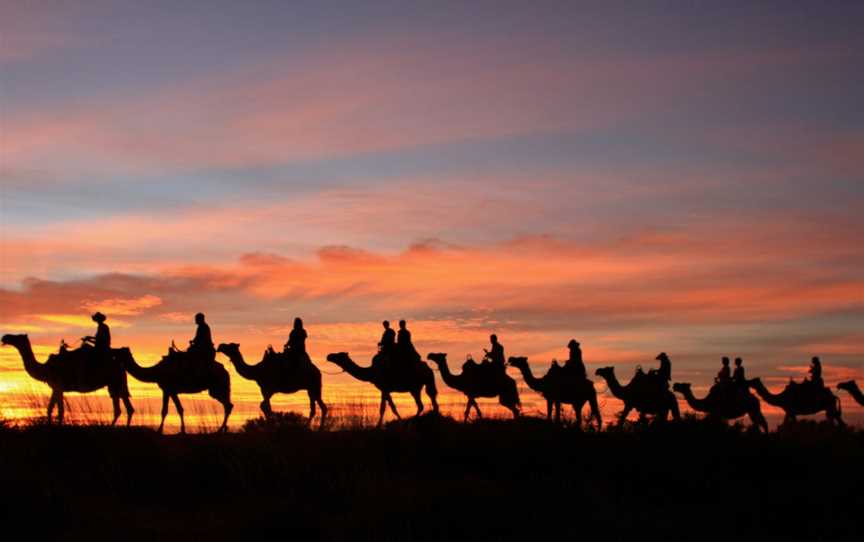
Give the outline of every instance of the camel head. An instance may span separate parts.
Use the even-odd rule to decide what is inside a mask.
[[[690,390],[692,384],[688,383],[681,383],[675,382],[677,383],[673,383],[672,389],[676,392],[681,393],[685,393]]]
[[[522,368],[528,367],[528,361],[527,357],[522,356],[518,357],[514,356],[508,358],[508,364],[521,369]]]
[[[439,365],[445,363],[446,363],[447,353],[430,353],[427,355],[427,359]]]
[[[843,390],[850,392],[856,388],[856,385],[853,379],[848,381],[838,383],[837,386],[838,389]],[[4,341],[5,343],[5,336]]]
[[[2,338],[2,344],[5,345],[19,346],[29,339],[26,334],[12,335],[14,334],[5,334]]]
[[[607,378],[614,376],[614,367],[603,367],[599,368],[595,371],[595,375]]]
[[[331,353],[327,355],[326,359],[340,367],[343,367],[351,362],[350,358],[347,352],[340,352],[338,353]]]
[[[240,353],[240,345],[236,343],[222,343],[218,345],[216,352],[222,353],[229,357],[236,355]]]

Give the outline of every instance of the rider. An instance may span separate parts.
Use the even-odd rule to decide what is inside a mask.
[[[656,359],[660,361],[660,367],[657,373],[666,387],[668,388],[671,377],[671,362],[668,356],[665,352],[661,352]]]
[[[726,384],[731,381],[730,360],[729,358],[724,356],[721,361],[722,367],[715,378],[715,384]]]
[[[211,361],[215,361],[215,350],[212,339],[211,331],[209,326],[205,320],[205,316],[202,312],[195,315],[195,322],[197,326],[195,337],[190,341],[190,345],[188,352],[192,353],[194,352],[198,354],[202,360]]]
[[[93,347],[93,361],[104,361],[110,356],[111,340],[109,325],[105,324],[106,316],[98,311],[92,315],[91,319],[97,323],[97,330],[95,336],[86,336],[81,339],[84,345]]]
[[[400,320],[396,344],[399,352],[404,361],[421,362],[420,354],[416,351],[411,339],[411,333],[407,329],[405,320]]]
[[[505,361],[505,356],[503,346],[499,341],[496,334],[490,334],[491,350],[484,350],[485,354],[485,359],[494,367],[502,371],[506,370]]]
[[[564,366],[574,373],[577,378],[583,379],[587,379],[586,369],[582,357],[582,353],[579,342],[572,338],[568,344],[569,352],[569,356],[567,361]]]
[[[308,360],[308,356],[305,343],[308,335],[303,326],[302,318],[295,318],[293,328],[289,334],[289,338],[284,347],[283,352],[286,354],[292,354],[295,361],[303,360]]]
[[[742,387],[746,387],[746,382],[745,371],[743,367],[743,361],[741,357],[736,357],[734,363],[735,363],[735,367],[733,375],[733,382],[738,385]]]
[[[811,383],[816,386],[823,387],[824,385],[821,374],[822,370],[821,366],[821,362],[819,358],[814,356],[811,361],[811,364],[809,369],[810,379]]]
[[[386,320],[382,322],[385,331],[383,332],[381,340],[378,344],[380,348],[380,352],[384,354],[388,354],[393,351],[396,339],[396,335],[394,331],[390,326],[390,322]]]

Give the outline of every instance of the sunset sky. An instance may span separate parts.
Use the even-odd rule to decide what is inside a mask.
[[[328,373],[337,369],[323,360],[328,352],[348,351],[365,365],[381,335],[380,320],[406,318],[420,352],[445,351],[457,367],[469,352],[479,359],[492,331],[498,334],[508,355],[526,355],[540,373],[553,358],[566,359],[569,338],[581,341],[589,369],[614,364],[623,378],[665,350],[673,361],[673,381],[693,381],[698,396],[706,392],[723,355],[744,357],[749,377],[762,376],[774,390],[805,374],[811,355],[822,356],[826,383],[864,376],[864,4],[846,3],[688,3],[430,2],[425,9],[412,2],[2,2],[0,6],[0,333],[29,333],[41,360],[59,344],[94,332],[89,316],[97,308],[108,315],[115,346],[129,345],[142,364],[154,363],[174,338],[182,346],[194,335],[193,313],[205,311],[217,342],[239,342],[248,361],[257,361],[267,344],[282,345],[295,315],[306,320],[311,356]],[[47,386],[31,383],[13,349],[0,348],[0,414],[29,389],[47,394]],[[325,375],[325,397],[375,391],[342,375]],[[255,415],[258,390],[231,370],[235,390]],[[134,397],[157,393],[155,386],[135,384]],[[840,393],[847,416],[856,415],[849,395]],[[539,398],[523,389],[526,404]]]

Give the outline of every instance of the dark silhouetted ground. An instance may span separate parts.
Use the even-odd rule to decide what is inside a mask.
[[[571,540],[602,536],[603,540],[668,539],[794,539],[817,540],[859,539],[864,515],[864,433],[836,430],[821,424],[802,423],[765,436],[691,420],[665,427],[584,433],[533,419],[463,424],[432,416],[391,424],[382,430],[308,431],[300,419],[283,415],[277,423],[249,422],[239,434],[159,436],[151,430],[96,427],[0,427],[0,514],[6,526],[22,528],[30,539],[127,539],[242,540],[262,534],[269,540],[502,540]]]

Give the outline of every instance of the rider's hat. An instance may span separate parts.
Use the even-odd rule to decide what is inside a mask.
[[[655,359],[657,360],[661,360],[668,357],[666,353],[665,352],[661,352]]]
[[[581,346],[579,345],[581,344],[574,339],[571,339],[568,344],[568,348],[573,348]]]
[[[93,314],[91,318],[95,321],[100,323],[105,321],[107,318],[104,314],[98,311]]]

